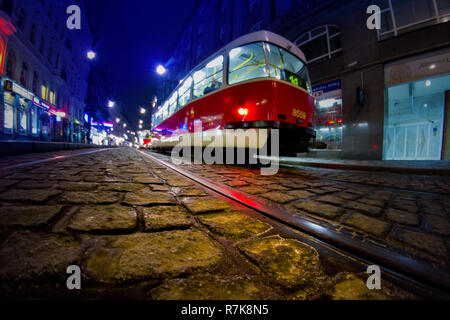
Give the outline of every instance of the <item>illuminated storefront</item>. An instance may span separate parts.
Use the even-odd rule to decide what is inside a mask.
[[[329,150],[342,150],[342,131],[343,127],[342,112],[342,91],[341,80],[335,80],[329,82],[313,86],[313,94],[316,100],[315,124],[316,136],[316,141],[325,144],[324,147]]]
[[[386,95],[386,101],[387,105],[385,113],[383,159],[388,160],[435,160],[448,159],[449,149],[446,130],[449,126],[449,104],[450,80],[450,51],[448,49],[400,61],[387,65],[385,69]]]

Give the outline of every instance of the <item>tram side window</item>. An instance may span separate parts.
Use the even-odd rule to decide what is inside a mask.
[[[267,77],[269,76],[263,49],[263,43],[254,43],[232,49],[229,54],[229,61],[228,80],[229,84],[233,84],[253,79]]]
[[[178,90],[178,109],[180,109],[186,105],[191,99],[191,91],[192,81],[192,77],[188,77],[183,83]]]
[[[177,100],[178,96],[176,90],[169,99],[168,102],[168,109],[166,112],[167,116],[165,116],[165,120],[166,119],[172,115],[172,114],[176,112],[177,108]]]
[[[197,71],[193,75],[193,80],[194,84],[193,91],[193,99],[198,98],[203,96],[218,89],[222,86],[223,74],[223,57],[224,56],[220,55],[208,63],[204,67]]]

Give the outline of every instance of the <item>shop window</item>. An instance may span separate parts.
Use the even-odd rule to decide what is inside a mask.
[[[36,107],[32,107],[30,110],[31,122],[31,129],[32,135],[35,135],[35,137],[38,133],[38,118],[37,109]]]
[[[382,8],[381,15],[381,28],[378,32],[379,39],[385,39],[413,29],[415,29],[437,23],[446,22],[450,20],[450,1],[446,0],[400,0],[392,1],[381,0],[374,2]]]
[[[12,133],[13,128],[14,110],[13,106],[11,104],[7,103],[5,103],[4,108],[4,132],[7,133]]]
[[[17,132],[21,135],[26,135],[27,133],[28,125],[27,104],[26,100],[24,98],[20,98],[19,101],[19,105],[17,109],[17,114],[18,118],[17,125]]]
[[[295,43],[304,53],[309,63],[325,59],[331,59],[335,55],[342,51],[341,41],[340,36],[341,34],[339,26],[329,25],[319,27],[307,32],[299,37],[295,42]]]
[[[15,52],[11,50],[8,53],[8,55],[6,63],[6,74],[9,78],[14,79],[15,79],[15,77],[16,61],[17,61]]]
[[[342,138],[344,125],[343,122],[341,80],[335,80],[333,81],[313,86],[312,91],[316,101],[315,123],[316,139],[315,148],[334,150],[342,150]]]
[[[267,68],[265,56],[262,42],[259,42],[232,49],[229,54],[229,67],[228,80],[229,84],[233,84],[253,79],[268,77],[269,75]]]
[[[14,9],[14,4],[12,0],[3,0],[1,5],[0,10],[4,11],[7,14],[11,17]]]
[[[392,86],[387,88],[388,111],[385,120],[383,159],[388,160],[440,160],[443,143],[445,138],[444,129],[445,92],[450,90],[450,74]]]
[[[221,55],[208,62],[204,67],[197,71],[193,73],[193,98],[197,98],[201,97],[218,89],[222,86],[223,78],[223,56]]]

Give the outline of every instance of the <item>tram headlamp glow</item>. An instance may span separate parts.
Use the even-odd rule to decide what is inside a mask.
[[[246,108],[240,107],[238,110],[238,114],[242,116],[247,116],[249,112],[250,111]]]

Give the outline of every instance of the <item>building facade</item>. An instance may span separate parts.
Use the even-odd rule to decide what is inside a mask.
[[[264,29],[280,34],[295,43],[306,55],[316,101],[315,129],[317,134],[317,141],[313,146],[321,149],[310,152],[309,156],[355,159],[418,160],[450,160],[450,145],[447,140],[450,127],[450,14],[450,2],[446,0],[385,0],[375,1],[345,0],[341,1],[313,0],[216,0],[198,2],[193,9],[192,19],[188,21],[175,46],[168,65],[169,71],[159,93],[163,98],[191,70],[202,60],[236,38],[250,32]],[[370,30],[367,26],[367,8],[374,4],[380,7],[381,30]]]
[[[89,64],[86,58],[86,53],[90,48],[92,39],[84,10],[81,11],[81,30],[69,30],[65,24],[69,16],[66,12],[69,5],[77,4],[83,9],[81,1],[62,0],[58,1],[40,0],[33,1],[23,0],[0,0],[0,24],[12,26],[11,31],[4,37],[7,41],[4,52],[4,66],[1,72],[0,115],[0,135],[2,139],[37,140],[65,142],[86,142],[86,135],[83,118],[86,104],[87,82],[89,71]]]

